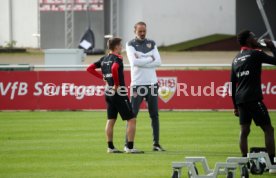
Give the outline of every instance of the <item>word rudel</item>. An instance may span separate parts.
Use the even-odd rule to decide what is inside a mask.
[[[103,85],[77,85],[73,83],[61,83],[57,84],[51,83],[44,83],[39,81],[33,84],[30,84],[26,82],[18,81],[13,82],[0,82],[0,93],[1,97],[5,97],[9,96],[10,100],[12,100],[17,96],[24,96],[28,95],[39,96],[73,96],[77,99],[80,100],[87,96],[104,96],[106,87]],[[184,83],[178,83],[174,86],[163,86],[159,87],[158,92],[159,95],[164,96],[171,92],[176,96],[218,96],[222,97],[231,96],[232,85],[231,82],[226,82],[222,85],[215,85],[215,82],[211,82],[207,85],[201,86],[199,85],[195,86]],[[276,95],[276,84],[269,82],[262,84],[262,91],[264,95]],[[152,85],[148,92],[146,86],[143,90],[143,93],[138,93],[142,90],[138,90],[137,93],[141,95],[145,95],[149,92],[153,92],[156,85]],[[130,86],[126,87],[121,87],[118,92],[122,91],[122,95],[124,95],[126,91],[130,91]]]

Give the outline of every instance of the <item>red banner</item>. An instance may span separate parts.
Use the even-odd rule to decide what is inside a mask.
[[[84,71],[27,71],[21,72],[12,71],[8,72],[0,72],[0,110],[35,110],[42,109],[57,110],[98,109],[105,109],[105,103],[103,95],[104,87],[104,82],[96,78]],[[230,70],[207,70],[203,71],[197,70],[190,70],[186,71],[180,70],[161,70],[157,72],[159,87],[159,109],[232,109],[232,103],[229,90],[232,88],[229,82],[230,74]],[[264,97],[264,101],[267,105],[269,109],[276,109],[276,70],[263,70],[262,85]],[[125,79],[128,86],[130,82],[130,71],[125,71]],[[146,108],[146,104],[143,104],[142,108]]]

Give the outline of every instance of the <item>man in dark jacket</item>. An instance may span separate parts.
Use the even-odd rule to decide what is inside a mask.
[[[275,151],[274,130],[272,126],[270,117],[266,107],[262,100],[263,100],[261,85],[261,72],[263,63],[269,64],[276,65],[276,49],[273,43],[269,40],[265,40],[266,46],[270,49],[274,56],[272,57],[268,55],[258,48],[259,46],[254,34],[250,30],[245,30],[237,36],[239,44],[241,45],[241,51],[237,55],[233,61],[232,64],[231,80],[232,84],[232,98],[234,106],[234,114],[239,117],[241,129],[240,138],[240,148],[242,156],[246,157],[248,152],[248,141],[247,139],[250,132],[250,126],[253,118],[256,125],[261,127],[265,135],[265,143],[267,151],[272,162],[274,164]]]

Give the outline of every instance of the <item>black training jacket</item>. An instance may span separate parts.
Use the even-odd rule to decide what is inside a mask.
[[[261,86],[261,75],[262,63],[276,65],[276,48],[272,49],[273,57],[268,55],[261,50],[257,49],[254,49],[246,47],[242,47],[241,50],[234,59],[232,63],[231,77],[232,87],[232,98],[234,106],[236,109],[238,104],[262,100],[263,98]]]
[[[115,82],[114,80],[118,80],[119,86],[125,86],[124,73],[124,69],[123,60],[122,56],[113,53],[109,53],[111,54],[106,55],[96,62],[93,64],[97,67],[95,68],[101,68],[102,73],[104,78],[109,86],[113,86]],[[118,65],[118,76],[116,77],[112,75],[112,67],[114,63],[117,63]]]

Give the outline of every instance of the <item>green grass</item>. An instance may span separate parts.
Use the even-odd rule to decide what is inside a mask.
[[[19,56],[17,57],[24,56],[40,56],[44,55],[44,54],[43,50],[33,49],[27,49],[27,52],[19,52],[5,53],[1,53],[0,51],[0,57],[2,56],[6,57],[4,56]]]
[[[225,161],[228,156],[239,156],[238,141],[239,130],[238,121],[230,112],[160,112],[161,128],[161,142],[167,152],[157,153],[151,151],[151,147],[152,139],[151,134],[150,121],[146,112],[140,112],[138,119],[136,142],[136,147],[147,152],[141,155],[118,154],[114,155],[106,153],[106,147],[104,131],[106,112],[90,112],[0,112],[0,177],[41,178],[39,177],[60,178],[84,178],[88,177],[95,178],[166,178],[170,177],[172,172],[171,165],[171,161],[181,161],[186,156],[206,156],[211,166],[216,162],[221,161]],[[118,148],[122,149],[124,142],[125,123],[119,119],[115,127],[115,144]],[[253,125],[249,141],[250,146],[263,146],[263,133]],[[250,176],[259,178],[272,177],[268,174],[261,176]],[[276,112],[271,113],[272,121],[276,116]],[[183,171],[183,177],[186,177],[186,172]]]
[[[188,41],[179,43],[173,45],[167,46],[159,47],[159,50],[164,51],[184,51],[190,49],[190,48],[198,46],[203,45],[214,42],[234,37],[232,35],[216,34],[208,36],[204,37],[203,37]]]

